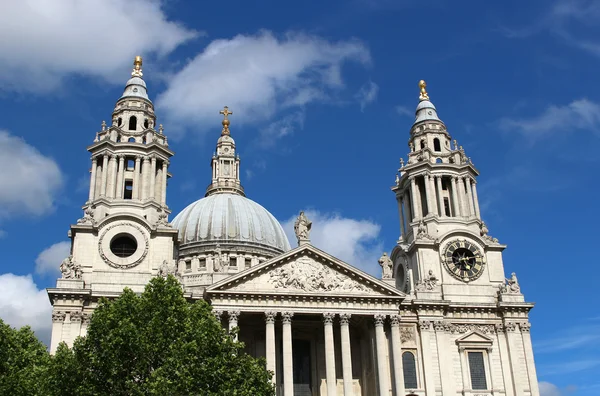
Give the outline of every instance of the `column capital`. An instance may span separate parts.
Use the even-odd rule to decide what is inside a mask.
[[[137,160],[138,162],[141,161],[142,157],[142,155],[135,155],[136,162]]]
[[[390,316],[391,320],[391,326],[394,327],[398,327],[400,324],[401,316],[397,314],[395,314]]]
[[[150,160],[150,156],[146,155],[145,156],[144,154],[143,159],[145,162]]]
[[[529,322],[521,322],[519,323],[519,327],[521,331],[522,332],[530,333],[531,323]]]
[[[167,158],[166,160],[163,160],[163,168],[168,167],[169,164],[170,166],[170,162]]]
[[[97,163],[98,159],[98,156],[97,155],[93,155],[92,157],[91,155],[91,160],[94,164]]]
[[[152,161],[156,161],[157,158],[156,154],[150,154],[150,156],[149,156]]]
[[[327,313],[323,313],[323,320],[325,324],[326,325],[330,325],[332,324],[335,317],[335,313],[329,313],[325,312]]]
[[[349,325],[350,317],[351,319],[351,314],[347,313],[341,313],[340,315],[339,313],[340,319],[340,324],[345,326]]]
[[[267,324],[274,324],[277,314],[277,312],[273,311],[266,311],[265,314],[265,319]]]
[[[82,318],[82,312],[78,311],[73,311],[75,312],[70,312],[70,321],[73,322],[81,322]]]
[[[420,320],[419,322],[420,330],[422,331],[426,330],[430,330],[431,326],[431,321],[425,320]]]
[[[52,322],[62,322],[65,320],[66,314],[63,312],[56,312],[52,314]]]
[[[228,316],[230,321],[237,321],[238,318],[240,314],[240,311],[238,310],[234,311],[228,311]]]
[[[382,314],[377,314],[375,315],[374,316],[375,326],[383,326],[386,318],[386,315]]]
[[[219,321],[221,320],[221,317],[224,311],[222,310],[213,310],[213,313],[216,319]]]
[[[285,323],[290,324],[293,316],[294,316],[294,313],[292,312],[286,312],[288,311],[280,313],[282,314],[282,319],[283,323]]]

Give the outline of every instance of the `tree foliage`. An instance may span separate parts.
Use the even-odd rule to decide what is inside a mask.
[[[45,345],[36,338],[32,330],[27,326],[20,329],[15,329],[4,323],[0,318],[0,395],[24,396],[41,395],[40,388],[40,380],[44,377],[45,371],[50,359],[47,353]]]
[[[264,360],[251,357],[243,352],[243,344],[234,340],[215,318],[208,303],[201,301],[189,304],[184,297],[180,284],[172,275],[165,279],[158,277],[151,280],[143,293],[139,296],[127,288],[115,301],[102,300],[92,316],[86,337],[78,338],[71,350],[62,344],[49,362],[44,384],[46,395],[200,395],[205,396],[220,395],[274,395],[274,389],[270,382],[271,374],[266,370]]]

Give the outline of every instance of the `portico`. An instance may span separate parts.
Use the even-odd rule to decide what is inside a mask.
[[[392,390],[403,388],[399,334],[395,334],[399,324],[398,308],[405,295],[396,289],[307,244],[209,287],[206,291],[206,296],[225,325],[230,328],[239,327],[239,339],[245,343],[248,353],[266,358],[267,368],[275,373],[273,380],[277,387],[277,395],[390,395]]]

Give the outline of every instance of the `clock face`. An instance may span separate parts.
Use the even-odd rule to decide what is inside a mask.
[[[444,250],[442,259],[451,275],[460,280],[467,282],[477,279],[482,274],[485,264],[485,257],[483,253],[477,246],[470,242],[465,240],[456,240],[448,244]]]

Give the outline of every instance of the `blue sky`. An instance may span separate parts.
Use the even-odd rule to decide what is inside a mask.
[[[600,217],[597,207],[600,130],[600,95],[597,74],[600,64],[600,2],[589,1],[426,2],[393,0],[217,2],[118,0],[103,2],[29,0],[4,4],[0,24],[0,168],[0,308],[0,315],[15,325],[30,324],[44,336],[50,323],[45,288],[54,285],[57,267],[66,252],[68,226],[82,216],[81,207],[87,197],[89,155],[86,151],[103,119],[107,121],[130,73],[133,55],[144,55],[144,76],[175,155],[167,200],[174,214],[203,195],[210,173],[210,157],[220,130],[219,108],[227,104],[233,112],[231,130],[241,156],[247,195],[267,208],[286,226],[301,208],[308,210],[314,221],[314,244],[374,274],[381,250],[391,251],[399,232],[397,206],[391,189],[400,156],[406,156],[408,135],[418,100],[418,80],[427,79],[429,93],[448,129],[480,171],[478,191],[489,233],[510,247],[504,253],[506,273],[516,271],[527,300],[538,303],[530,315],[538,372],[544,395],[599,395],[600,310],[594,282],[600,275],[596,250]]]

